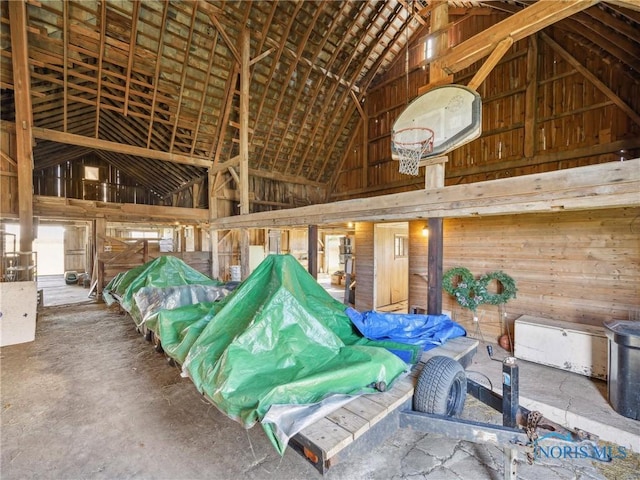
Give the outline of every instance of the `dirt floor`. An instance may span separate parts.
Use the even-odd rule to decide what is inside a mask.
[[[274,479],[321,478],[315,469],[290,448],[282,458],[277,454],[259,425],[247,431],[223,415],[199,395],[189,379],[181,377],[179,368],[172,367],[135,330],[130,318],[99,303],[60,307],[45,307],[39,315],[35,342],[0,349],[1,425],[1,452],[0,475],[1,479],[200,479]],[[430,435],[404,429],[397,432],[369,454],[338,464],[330,470],[326,478],[398,478],[493,479],[502,478],[502,452],[497,448]],[[524,462],[520,471],[523,479],[571,478],[632,480],[640,469],[640,461],[611,478],[587,461],[529,466]]]

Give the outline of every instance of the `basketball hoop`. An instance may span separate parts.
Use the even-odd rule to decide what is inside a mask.
[[[433,149],[434,131],[428,128],[422,127],[415,127],[402,129],[392,134],[392,150],[399,161],[399,172],[404,174],[417,176],[419,171],[419,162],[425,155],[431,153]]]

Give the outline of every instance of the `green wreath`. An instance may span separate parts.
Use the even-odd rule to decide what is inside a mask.
[[[462,307],[467,308],[475,312],[477,308],[483,301],[482,295],[478,284],[475,280],[472,274],[467,268],[461,267],[455,267],[446,272],[443,277],[442,286],[449,294],[453,296]],[[454,278],[459,280],[454,286]]]
[[[467,268],[461,267],[456,267],[449,270],[444,274],[442,282],[443,289],[448,293],[453,296],[462,307],[470,309],[475,313],[479,305],[484,303],[493,305],[497,305],[505,303],[511,298],[515,298],[517,290],[513,278],[501,271],[492,272],[482,276],[476,281],[472,274]],[[492,293],[488,291],[488,285],[494,279],[502,285],[502,293]]]
[[[514,279],[502,271],[495,271],[481,276],[477,283],[482,284],[482,295],[485,303],[493,305],[499,305],[508,302],[511,298],[515,298],[517,290]],[[488,285],[494,279],[502,285],[502,293],[492,293],[487,290]]]

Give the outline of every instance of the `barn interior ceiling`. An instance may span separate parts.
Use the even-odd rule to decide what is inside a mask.
[[[365,101],[365,93],[396,60],[404,58],[407,42],[412,36],[429,34],[430,0],[310,1],[169,1],[31,1],[27,2],[27,32],[34,134],[34,167],[36,171],[79,158],[92,152],[159,196],[167,196],[207,175],[207,165],[223,164],[238,155],[240,118],[239,47],[242,29],[250,30],[251,72],[249,118],[249,174],[312,184],[327,184],[344,155],[359,120],[358,105]],[[619,63],[631,80],[640,78],[640,8],[634,0],[601,2],[551,26],[595,53]],[[1,114],[3,121],[14,121],[14,89],[8,1],[1,1],[0,62]],[[508,0],[502,1],[449,1],[452,22],[485,9],[513,14],[534,2]],[[139,148],[129,154],[91,146],[99,140]],[[159,153],[176,155],[180,162],[166,161]]]

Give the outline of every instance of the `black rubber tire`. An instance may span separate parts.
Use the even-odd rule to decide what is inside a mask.
[[[463,411],[467,390],[466,376],[463,367],[456,361],[446,356],[435,356],[427,361],[418,379],[413,398],[413,409],[419,412],[449,416],[459,416]]]
[[[154,348],[156,352],[161,353],[165,352],[164,351],[162,347],[161,342],[158,336],[153,332],[151,332],[151,341]]]

